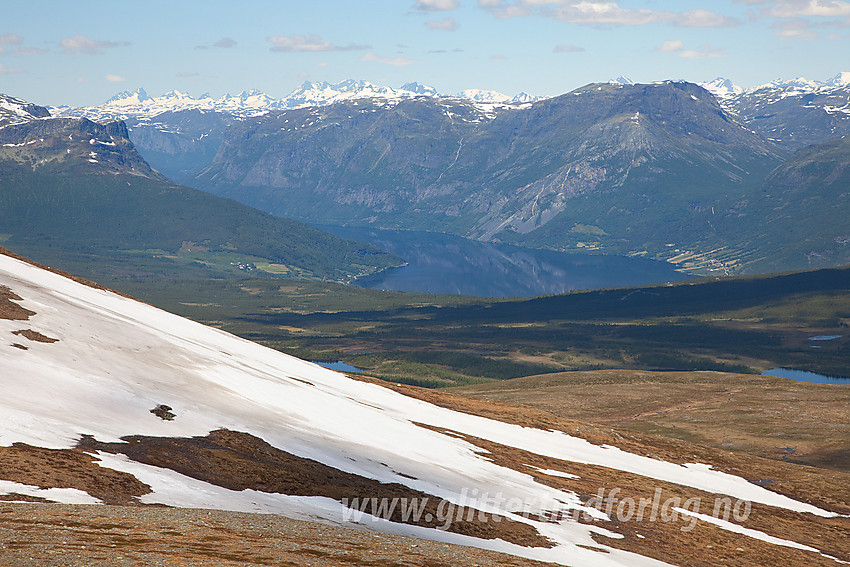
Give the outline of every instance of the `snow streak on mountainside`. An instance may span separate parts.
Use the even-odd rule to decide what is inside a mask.
[[[0,128],[7,126],[28,122],[34,119],[49,117],[50,113],[47,109],[4,94],[0,94]]]
[[[361,382],[104,290],[93,288],[11,257],[0,254],[0,337],[0,386],[3,390],[0,448],[33,459],[46,452],[67,459],[75,445],[94,456],[86,478],[108,473],[121,478],[141,503],[273,513],[337,523],[354,522],[372,529],[464,544],[570,565],[663,565],[660,561],[616,548],[623,537],[611,515],[592,507],[578,493],[539,481],[540,474],[571,482],[592,470],[615,478],[620,473],[699,494],[722,494],[750,502],[758,514],[777,513],[824,522],[837,514],[771,491],[703,464],[677,464],[600,445],[557,431],[528,428],[461,413],[404,396],[381,386]],[[373,518],[346,507],[348,496],[365,498],[385,494],[442,502],[468,510],[444,531],[433,524]],[[22,472],[0,484],[0,493],[29,493],[56,500],[87,501],[85,494],[40,491],[32,487],[79,488],[32,481]],[[818,555],[814,548],[748,528],[746,537]],[[246,472],[226,459],[245,459],[252,454],[260,455]],[[287,474],[309,478],[312,470],[315,486],[289,480]],[[743,528],[729,521],[715,528],[727,534]],[[543,459],[541,468],[527,467],[525,459]],[[522,456],[516,462],[505,460],[512,451]],[[95,486],[86,491],[91,496],[103,487]]]
[[[197,98],[175,90],[158,97],[151,97],[142,89],[121,92],[102,105],[79,108],[60,106],[51,109],[54,115],[84,117],[94,120],[115,119],[149,119],[162,114],[191,110],[226,113],[239,117],[259,116],[271,111],[316,106],[323,106],[345,101],[367,98],[384,99],[394,101],[421,96],[440,98],[459,98],[492,105],[500,105],[533,102],[545,98],[522,93],[513,98],[497,92],[474,89],[466,90],[456,95],[441,95],[432,87],[414,83],[408,83],[399,88],[379,86],[366,81],[346,80],[337,83],[319,82],[305,82],[297,89],[279,100],[257,90],[244,91],[236,95],[227,94],[217,99],[205,94]]]

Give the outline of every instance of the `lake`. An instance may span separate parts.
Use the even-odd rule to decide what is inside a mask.
[[[365,370],[343,362],[342,361],[332,362],[324,362],[310,361],[314,364],[330,369],[340,372],[356,373],[360,373],[365,372]]]
[[[795,370],[780,368],[763,371],[762,375],[779,377],[799,381],[827,384],[837,384],[850,386],[850,378],[835,377],[823,375],[806,371]]]
[[[671,264],[647,259],[597,255],[571,254],[556,251],[525,248],[511,245],[481,242],[441,233],[384,230],[367,228],[317,225],[320,229],[342,237],[368,242],[404,258],[408,265],[356,281],[360,287],[399,291],[417,291],[438,294],[461,294],[488,297],[527,297],[563,293],[575,290],[648,285],[684,280],[689,276],[676,271]]]

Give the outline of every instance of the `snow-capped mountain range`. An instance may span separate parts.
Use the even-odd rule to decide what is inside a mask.
[[[517,107],[549,98],[522,92],[512,97],[495,91],[476,89],[467,89],[452,95],[441,94],[433,87],[414,82],[405,84],[398,88],[376,85],[367,81],[349,79],[337,83],[321,82],[305,82],[293,92],[282,98],[276,98],[257,90],[243,91],[235,95],[227,94],[216,99],[206,93],[197,98],[176,89],[154,98],[142,88],[118,93],[103,104],[85,107],[71,107],[67,106],[49,107],[53,116],[84,117],[97,121],[119,119],[147,119],[169,112],[192,110],[226,113],[238,117],[260,116],[270,111],[327,105],[348,100],[374,98],[396,101],[422,96],[468,100],[482,105],[482,110],[492,111],[501,107]],[[721,77],[699,84],[723,101],[764,90],[782,89],[797,92],[817,92],[850,86],[850,72],[842,72],[825,81],[811,80],[801,77],[788,80],[778,79],[766,84],[747,89],[738,86],[731,79]],[[629,77],[621,75],[609,83],[626,85],[635,84]]]
[[[778,79],[762,85],[746,89],[735,84],[728,78],[719,77],[711,81],[699,84],[721,100],[741,95],[754,93],[764,90],[787,89],[806,92],[822,91],[827,89],[842,88],[850,86],[850,72],[841,72],[836,75],[824,81],[811,80],[804,77],[798,77],[790,80]]]
[[[348,100],[374,98],[397,101],[421,96],[443,98],[459,98],[490,106],[515,105],[534,102],[545,98],[523,92],[513,97],[494,91],[475,89],[467,89],[456,95],[439,94],[435,88],[417,83],[408,83],[398,88],[377,85],[361,80],[347,80],[336,83],[320,82],[306,82],[287,96],[278,99],[257,90],[244,91],[236,95],[226,94],[218,99],[205,94],[197,98],[175,89],[158,97],[151,97],[143,88],[118,93],[103,104],[89,107],[51,107],[51,113],[56,116],[85,117],[93,120],[141,118],[150,118],[168,112],[195,110],[210,112],[221,112],[240,117],[259,116],[270,111],[329,105]]]

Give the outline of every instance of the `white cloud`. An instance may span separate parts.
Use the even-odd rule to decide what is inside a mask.
[[[567,23],[594,27],[639,26],[661,23],[669,23],[682,27],[728,27],[740,25],[740,21],[709,10],[699,9],[676,12],[643,8],[638,9],[621,7],[619,2],[611,0],[478,0],[478,6],[488,11],[497,18],[506,18],[527,16],[535,13]]]
[[[213,47],[222,48],[231,48],[237,45],[236,41],[229,37],[223,37],[213,43]]]
[[[425,25],[431,29],[435,30],[450,31],[455,31],[458,29],[458,25],[455,19],[449,17],[441,20],[426,20]]]
[[[101,41],[93,40],[79,34],[71,38],[65,38],[60,41],[60,45],[65,53],[78,55],[81,54],[92,55],[104,53],[103,50],[113,48],[130,45],[128,42],[121,42]]]
[[[553,53],[575,53],[587,51],[583,48],[572,44],[559,44],[554,47]]]
[[[49,50],[45,48],[25,47],[19,47],[14,50],[15,54],[26,55],[33,55],[44,54],[49,52]]]
[[[13,74],[23,73],[23,70],[19,68],[13,68],[7,67],[2,64],[0,64],[0,75]]]
[[[43,48],[23,47],[24,40],[22,36],[12,33],[8,33],[0,35],[0,54],[10,51],[5,46],[19,46],[14,49],[14,53],[21,55],[43,54],[49,51]]]
[[[764,15],[777,18],[790,18],[802,16],[825,17],[846,17],[850,16],[850,2],[839,0],[777,0],[772,2],[761,2],[768,5],[764,10]]]
[[[734,0],[735,2],[759,7],[757,12],[753,10],[754,18],[760,17],[774,20],[771,26],[776,36],[783,40],[811,40],[820,37],[819,31],[826,28],[845,27],[850,26],[850,1],[844,0]]]
[[[726,53],[721,49],[713,47],[706,43],[702,44],[699,49],[685,49],[685,45],[683,41],[679,40],[670,40],[663,42],[661,46],[654,49],[654,52],[676,54],[681,58],[695,59],[725,57]]]
[[[809,21],[801,18],[794,18],[775,22],[771,27],[776,35],[782,40],[814,40],[817,36]]]
[[[362,50],[369,49],[370,45],[356,45],[352,44],[345,46],[338,46],[329,41],[324,39],[317,35],[304,36],[299,34],[295,34],[290,36],[271,36],[266,39],[274,45],[269,49],[274,52],[312,52],[343,51]]]
[[[761,6],[756,15],[767,18],[785,19],[798,18],[844,18],[839,24],[847,25],[850,21],[850,1],[844,0],[734,0],[734,2],[755,6]]]
[[[107,74],[105,77],[106,81],[111,82],[124,82],[127,80],[121,76],[114,74]]]
[[[677,14],[673,21],[675,25],[682,27],[709,28],[717,28],[732,27],[741,25],[741,21],[712,11],[699,9],[694,9]]]
[[[498,18],[508,18],[529,16],[532,12],[532,8],[523,1],[514,3],[510,3],[505,0],[478,0],[478,6],[486,10],[490,11],[492,15]]]
[[[20,45],[23,43],[23,39],[20,35],[12,33],[0,35],[0,46],[7,45]]]
[[[684,43],[680,40],[669,40],[664,42],[661,46],[655,49],[655,51],[663,53],[671,53],[681,51],[684,47]]]
[[[422,11],[447,11],[456,9],[460,6],[458,0],[416,0],[413,6],[414,9]]]
[[[371,61],[394,66],[403,66],[415,63],[415,60],[410,59],[402,56],[397,56],[393,58],[376,55],[375,53],[369,52],[362,56],[360,59],[364,61]]]
[[[547,9],[548,14],[555,19],[569,23],[592,26],[636,26],[669,21],[674,18],[671,13],[646,9],[625,9],[620,7],[617,2],[579,1]]]
[[[698,50],[684,50],[679,53],[679,56],[683,58],[695,59],[726,57],[726,53],[721,49],[712,47],[707,44],[702,44]]]

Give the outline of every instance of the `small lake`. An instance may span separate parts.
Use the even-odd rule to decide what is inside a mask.
[[[439,294],[461,294],[485,297],[527,297],[563,293],[575,290],[648,285],[685,280],[687,276],[675,270],[671,264],[647,259],[597,255],[573,254],[549,250],[531,249],[512,245],[480,242],[452,235],[438,233],[317,225],[320,229],[342,237],[368,242],[402,257],[409,265],[388,270],[374,276],[358,280],[357,285],[368,288],[399,291],[415,291]]]
[[[763,371],[762,375],[779,377],[799,381],[827,384],[837,384],[850,386],[850,378],[835,377],[823,375],[811,372],[779,368]]]
[[[322,362],[310,361],[314,364],[333,370],[341,372],[357,373],[361,373],[365,371],[364,369],[361,369],[349,364],[345,363],[341,361],[331,362]]]

